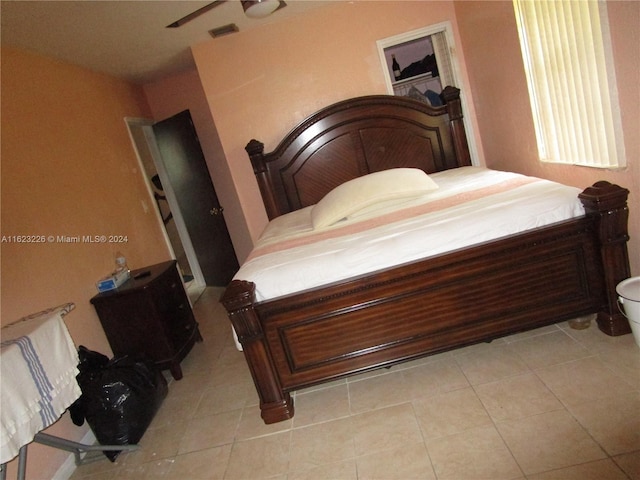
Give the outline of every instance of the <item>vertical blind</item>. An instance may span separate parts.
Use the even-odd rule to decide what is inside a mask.
[[[606,15],[601,17],[600,6],[606,9],[606,5],[594,0],[513,0],[527,78],[540,157],[541,161],[606,168],[624,167],[619,113],[615,88],[615,73],[608,67],[611,53],[604,50],[610,45],[602,33],[608,34]]]

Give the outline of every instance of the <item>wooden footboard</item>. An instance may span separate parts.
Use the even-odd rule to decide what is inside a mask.
[[[238,336],[260,397],[262,417],[267,424],[293,417],[294,411],[290,391],[341,377],[577,317],[597,313],[598,327],[610,336],[631,332],[628,323],[617,309],[615,286],[630,275],[627,248],[627,190],[605,182],[599,182],[579,195],[588,213],[584,217],[345,281],[260,303],[255,302],[255,286],[249,282],[233,280],[221,299]]]

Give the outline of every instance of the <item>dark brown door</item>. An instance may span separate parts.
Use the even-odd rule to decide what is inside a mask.
[[[172,188],[175,194],[180,212],[183,217],[203,275],[208,286],[226,286],[238,269],[238,263],[224,219],[223,209],[219,203],[189,111],[187,110],[155,124],[153,128],[160,154]]]

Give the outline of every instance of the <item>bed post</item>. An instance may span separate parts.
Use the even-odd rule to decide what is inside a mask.
[[[245,149],[248,154],[252,164],[253,168],[265,206],[268,217],[270,220],[280,215],[281,213],[273,193],[274,189],[268,171],[264,154],[264,144],[254,139],[253,139],[246,145]]]
[[[460,95],[460,89],[452,86],[448,86],[441,92],[441,97],[444,101],[448,112],[452,136],[458,165],[448,166],[448,168],[453,168],[463,166],[472,166],[471,159],[463,121],[463,116]]]
[[[230,319],[240,342],[260,398],[261,416],[266,424],[274,423],[292,418],[294,414],[293,402],[289,393],[283,392],[271,358],[257,313],[252,306],[255,301],[255,284],[245,281],[233,280],[227,288],[221,298],[221,302],[227,311]]]
[[[630,270],[627,243],[629,238],[627,225],[628,217],[627,199],[629,191],[621,187],[605,181],[600,181],[583,191],[579,196],[585,208],[587,215],[594,218],[596,230],[600,244],[600,249],[605,279],[606,297],[607,303],[605,311],[598,312],[597,321],[599,328],[605,333],[612,336],[622,335],[631,332],[630,326],[627,320],[618,309],[616,287],[619,282],[630,277]]]

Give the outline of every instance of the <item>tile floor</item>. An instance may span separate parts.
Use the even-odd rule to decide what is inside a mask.
[[[209,288],[202,295],[194,308],[205,342],[196,345],[183,364],[184,379],[170,382],[168,396],[135,453],[122,453],[114,464],[106,460],[78,467],[71,480],[94,480],[162,478],[186,480],[209,479],[374,479],[539,480],[640,479],[640,352],[631,335],[609,338],[593,326],[585,330],[573,330],[562,324],[435,356],[296,393],[294,419],[267,427],[260,419],[257,398],[242,354],[235,350],[224,311],[217,301],[222,289]]]

